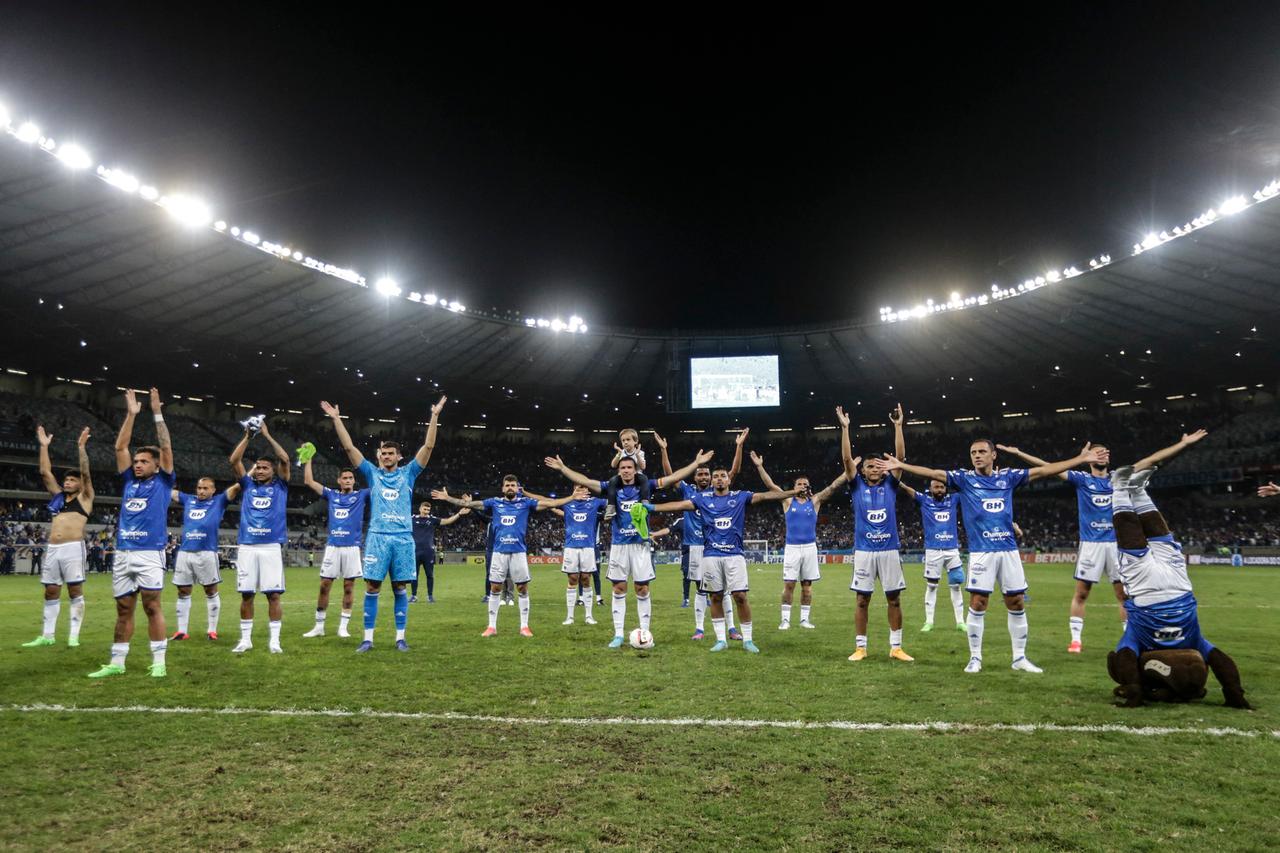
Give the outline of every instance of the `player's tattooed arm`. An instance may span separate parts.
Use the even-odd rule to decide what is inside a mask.
[[[562,507],[573,500],[573,495],[571,494],[561,498],[555,499],[543,497],[541,498],[535,498],[538,502],[537,509],[541,510],[550,508],[555,509]],[[535,496],[526,493],[527,498]]]
[[[53,475],[49,448],[53,437],[44,430],[43,426],[37,426],[37,437],[39,445],[39,473],[47,491],[51,494],[55,495],[61,492],[61,487]]]
[[[246,427],[243,437],[236,444],[228,458],[228,460],[235,476],[238,480],[246,475],[246,470],[243,464],[243,457],[249,443],[251,436],[249,431]]]
[[[794,497],[800,493],[800,489],[794,488],[787,490],[782,490],[776,489],[765,492],[756,492],[752,494],[751,503],[753,504],[768,501],[779,501]]]
[[[856,478],[857,469],[851,447],[850,430],[850,418],[844,411],[842,406],[837,406],[835,410],[837,420],[841,428],[841,448],[842,460],[845,470],[846,478],[851,482]]]
[[[848,482],[847,476],[842,472],[833,482],[813,496],[815,512],[819,510],[821,505]]]
[[[928,479],[936,479],[946,483],[947,477],[946,472],[940,469],[933,469],[922,466],[905,463],[886,453],[883,459],[873,460],[869,462],[886,474],[901,471]],[[850,467],[850,463],[846,463],[846,468]]]
[[[132,460],[129,448],[135,417],[141,410],[141,406],[133,390],[129,389],[125,393],[125,417],[115,441],[114,447],[118,471],[122,472],[128,469],[131,465]]]
[[[700,450],[692,462],[670,475],[659,478],[654,485],[658,488],[664,488],[676,482],[689,478],[698,468],[707,464],[714,457],[714,451],[708,451]]]
[[[584,486],[598,496],[601,492],[600,483],[571,468],[558,456],[544,458],[544,465],[550,469],[558,471],[572,482]]]
[[[1105,464],[1107,460],[1107,454],[1104,447],[1093,447],[1090,443],[1086,443],[1079,454],[1073,458],[1028,469],[1029,480],[1034,480],[1054,476],[1082,464]]]
[[[270,435],[267,423],[264,418],[258,432],[266,439],[274,452],[277,460],[276,468],[279,478],[287,483],[291,477],[290,459],[289,455],[279,443]]]
[[[1203,439],[1207,434],[1206,430],[1200,429],[1182,436],[1181,440],[1146,457],[1134,464],[1134,470],[1138,471],[1153,467],[1176,456],[1192,445]]]
[[[469,510],[479,510],[484,508],[484,502],[480,501],[474,500],[470,494],[465,494],[460,497],[455,497],[448,494],[447,489],[441,489],[431,491],[431,496],[433,500],[441,500],[461,508]]]
[[[901,404],[897,403],[895,409],[890,412],[889,417],[894,429],[895,447],[895,457],[901,460],[906,460],[905,438],[903,427],[903,412]]]
[[[780,489],[765,470],[763,457],[759,456],[755,451],[750,451],[750,458],[754,465],[761,480],[769,490],[778,491]]]
[[[310,489],[318,495],[323,495],[324,489],[323,485],[315,480],[313,476],[312,460],[309,458],[303,465],[303,480],[304,486]]]
[[[997,444],[996,449],[1001,452],[1005,452],[1018,458],[1032,466],[1046,466],[1050,464],[1047,460],[1039,458],[1016,447]],[[1056,476],[1064,480],[1068,479],[1067,472],[1062,472]]]
[[[339,441],[352,467],[358,468],[365,460],[363,456],[355,446],[343,422],[338,406],[333,405],[326,401],[321,401],[320,406],[323,413],[330,418]]]
[[[447,401],[447,397],[443,395],[431,408],[431,414],[423,444],[415,455],[415,459],[420,466],[425,467],[428,463],[436,443],[439,416]]]
[[[160,469],[167,473],[172,474],[174,470],[174,457],[170,434],[162,415],[162,402],[159,390],[153,386],[150,390],[150,408],[154,417],[158,443],[160,450]]]
[[[90,428],[87,426],[82,429],[77,441],[78,459],[81,483],[81,488],[78,497],[83,507],[90,510],[95,496],[90,473],[90,461],[87,451],[87,443],[90,437]]]

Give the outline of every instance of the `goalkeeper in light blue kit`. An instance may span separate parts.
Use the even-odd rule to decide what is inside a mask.
[[[321,402],[322,411],[332,420],[335,431],[351,465],[360,473],[369,488],[370,521],[366,538],[363,571],[366,588],[364,607],[364,637],[356,652],[363,654],[372,650],[381,585],[390,573],[394,597],[394,617],[397,651],[407,652],[409,647],[405,638],[409,598],[408,585],[417,576],[416,557],[412,524],[414,483],[429,461],[437,436],[439,414],[447,400],[443,395],[431,408],[431,415],[423,444],[406,465],[399,466],[402,456],[398,443],[384,440],[377,450],[378,466],[373,466],[357,449],[344,425],[338,408],[325,401]]]

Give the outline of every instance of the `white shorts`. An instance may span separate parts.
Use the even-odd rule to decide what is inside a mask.
[[[927,580],[939,581],[944,573],[963,565],[958,549],[942,550],[925,550],[923,577]]]
[[[162,589],[165,560],[164,552],[156,550],[117,550],[113,561],[112,572],[113,597],[118,598],[134,594],[141,590],[153,591]]]
[[[68,585],[84,583],[85,575],[86,550],[82,541],[72,541],[63,543],[46,545],[41,570],[41,583],[47,585]]]
[[[196,585],[207,586],[220,583],[219,559],[217,551],[178,551],[173,578],[174,585],[188,587]]]
[[[1025,592],[1027,585],[1020,555],[1018,551],[974,552],[970,552],[968,581],[966,591],[990,595],[998,585],[1004,595],[1011,595]]]
[[[783,568],[783,582],[808,582],[820,580],[821,576],[818,560],[818,553],[816,543],[788,544],[784,545]]]
[[[583,574],[594,573],[598,571],[598,566],[595,561],[595,549],[587,546],[582,548],[564,548],[562,571],[567,574]]]
[[[239,544],[237,551],[237,590],[242,593],[260,592],[264,593],[285,591],[282,549],[279,544]]]
[[[720,556],[704,553],[700,565],[702,573],[701,589],[704,593],[745,592],[749,591],[747,564],[743,555]]]
[[[325,579],[353,579],[362,577],[362,558],[359,545],[341,546],[326,545],[320,570],[320,578]]]
[[[1097,583],[1101,580],[1104,570],[1108,580],[1113,583],[1120,581],[1118,548],[1116,542],[1080,542],[1076,568],[1074,576],[1076,580],[1083,581],[1092,584]]]
[[[526,553],[505,553],[493,552],[491,560],[489,574],[489,582],[495,584],[502,584],[509,579],[514,584],[525,584],[531,581],[531,577]]]
[[[1192,591],[1185,557],[1178,542],[1148,541],[1148,547],[1139,552],[1128,551],[1120,552],[1120,562],[1125,592],[1139,607],[1148,607],[1168,601]]]
[[[870,594],[874,592],[875,582],[878,577],[883,592],[887,594],[900,591],[906,588],[899,552],[895,550],[886,551],[854,551],[854,567],[850,589],[862,594]]]
[[[626,582],[630,578],[635,584],[647,584],[653,581],[656,576],[652,556],[647,543],[626,543],[612,545],[609,552],[607,578],[612,582]]]

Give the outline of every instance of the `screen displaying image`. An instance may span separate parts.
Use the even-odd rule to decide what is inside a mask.
[[[696,409],[780,406],[780,391],[777,355],[735,357],[691,358],[691,408]]]

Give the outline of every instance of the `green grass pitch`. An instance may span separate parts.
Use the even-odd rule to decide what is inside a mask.
[[[389,589],[384,593],[375,652],[358,658],[360,592],[350,641],[336,639],[336,599],[325,639],[308,639],[317,584],[315,570],[289,570],[281,656],[266,653],[265,602],[260,601],[255,650],[240,658],[229,653],[238,635],[237,595],[226,582],[219,643],[205,641],[203,593],[195,592],[190,641],[170,644],[167,680],[146,677],[145,623],[140,621],[125,676],[94,682],[84,676],[106,660],[114,613],[106,576],[87,582],[88,613],[80,649],[67,648],[65,599],[55,648],[20,649],[39,630],[40,586],[30,577],[0,577],[0,792],[0,847],[8,849],[215,849],[257,847],[315,850],[446,849],[980,849],[1262,849],[1275,843],[1280,754],[1280,576],[1272,569],[1193,568],[1205,635],[1236,658],[1255,712],[1226,709],[1213,679],[1205,702],[1127,710],[1113,707],[1103,661],[1120,633],[1115,603],[1106,588],[1094,592],[1080,657],[1065,654],[1071,575],[1069,566],[1030,565],[1029,657],[1046,670],[1039,676],[1011,672],[1003,606],[994,600],[987,620],[985,673],[965,676],[966,638],[954,630],[945,586],[940,590],[936,631],[921,635],[923,582],[911,564],[905,595],[905,647],[916,663],[890,662],[883,598],[872,602],[869,660],[851,664],[853,599],[846,566],[828,566],[815,590],[814,631],[777,632],[780,566],[751,569],[755,632],[762,655],[706,653],[711,641],[691,642],[693,609],[680,609],[679,569],[662,567],[654,587],[654,651],[606,650],[611,633],[608,606],[597,608],[598,625],[564,627],[563,579],[556,566],[534,566],[532,640],[519,637],[516,608],[501,608],[498,637],[485,641],[478,566],[441,567],[434,604],[411,605],[408,655],[394,652]],[[618,718],[892,723],[971,723],[965,730],[795,728],[605,721]],[[211,713],[229,709],[346,709],[342,716]],[[137,710],[108,712],[18,710],[36,704]],[[1189,730],[1170,734],[1138,735],[1146,725]],[[1044,724],[1127,728],[1056,731]],[[419,716],[362,716],[362,708]],[[172,632],[174,591],[163,593]],[[194,713],[160,714],[154,708],[196,709]],[[629,599],[628,630],[636,624],[634,599]],[[1035,724],[1023,731],[992,724]]]

